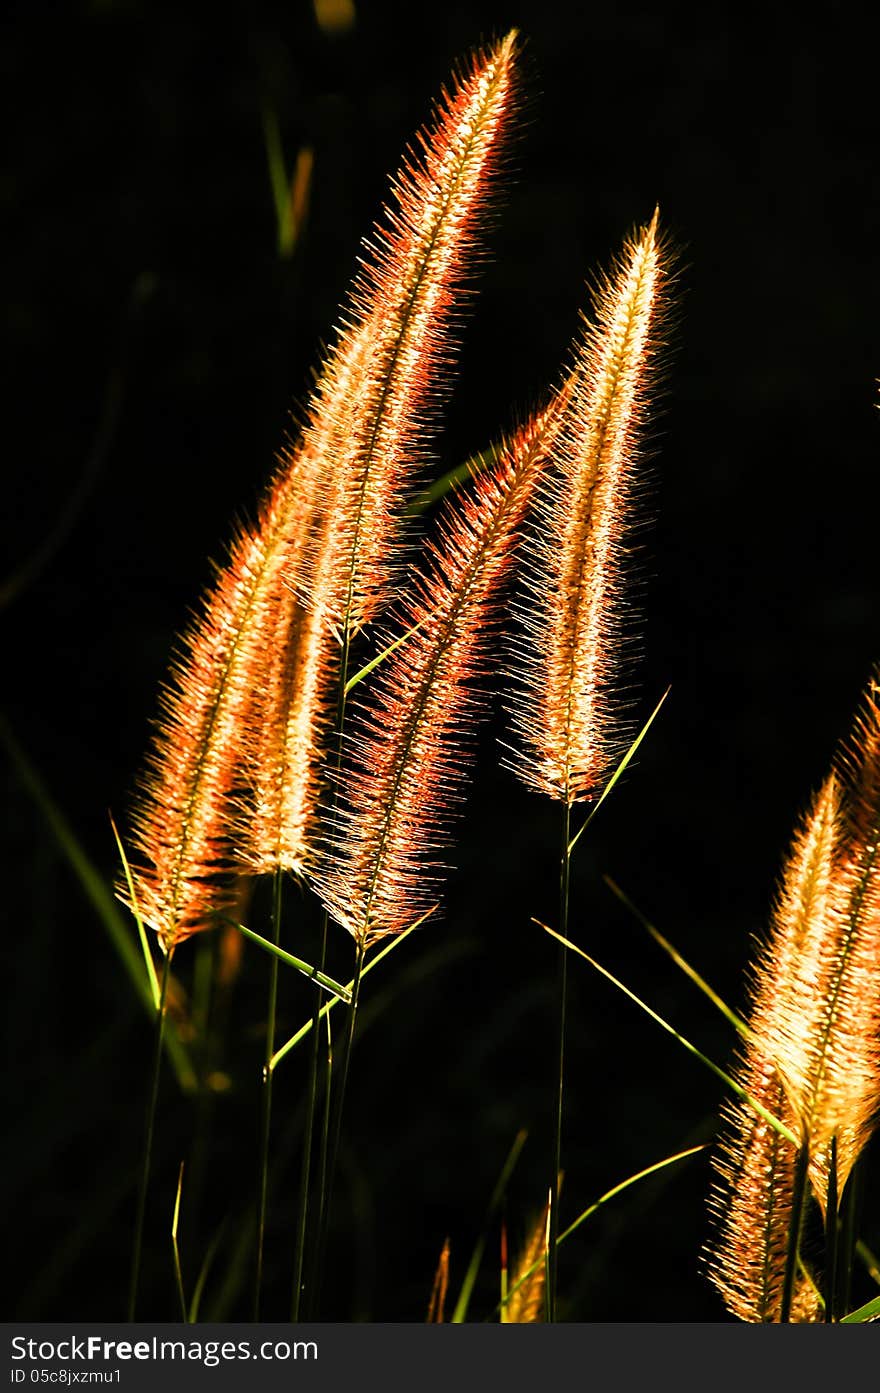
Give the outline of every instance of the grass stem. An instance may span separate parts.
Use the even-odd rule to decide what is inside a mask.
[[[553,1161],[549,1191],[549,1222],[547,1304],[548,1322],[555,1322],[557,1318],[557,1275],[558,1261],[557,1246],[559,1230],[559,1180],[561,1169],[566,1006],[567,990],[567,949],[560,943],[558,960],[557,995],[559,1015],[558,1064]],[[560,933],[567,938],[568,928],[570,889],[571,842],[570,831],[571,804],[566,800],[563,805],[560,868]]]
[[[320,1032],[319,1028],[321,1009],[320,995],[318,993],[313,1021],[313,1035],[308,1080],[306,1113],[302,1153],[297,1231],[294,1264],[294,1279],[291,1318],[294,1323],[300,1320],[301,1304],[303,1293],[304,1264],[311,1179],[311,1164],[317,1096],[319,1059],[320,1055]],[[320,962],[323,966],[326,960],[329,920],[326,910],[323,917],[322,941]]]
[[[271,959],[268,1000],[265,1061],[262,1080],[260,1146],[259,1154],[257,1236],[253,1312],[254,1321],[259,1322],[264,1260],[265,1230],[266,1224],[273,1078],[274,1074],[272,1063],[275,1050],[275,1037],[279,960],[274,955]],[[276,868],[273,883],[272,941],[276,947],[280,947],[282,892],[282,871]]]
[[[165,953],[156,1018],[155,1043],[150,1093],[146,1116],[144,1154],[137,1207],[132,1255],[127,1313],[127,1321],[134,1322],[140,1275],[146,1205],[149,1182],[161,1067],[166,1003],[172,953],[172,949]]]
[[[838,1273],[839,1243],[837,1139],[836,1135],[831,1138],[826,1202],[825,1243],[826,1275],[825,1304],[825,1323],[833,1323],[839,1319],[837,1304],[839,1298],[838,1287],[839,1278]]]
[[[343,1113],[356,1024],[360,984],[363,971],[365,944],[362,938],[357,945],[351,1002],[348,1008],[347,1026],[344,1034],[339,1071],[339,1079],[332,1111],[327,1110],[325,1134],[329,1142],[323,1188],[323,1199],[313,1284],[311,1318],[315,1320],[322,1281],[329,1228],[330,1209],[336,1173],[341,1136]]]
[[[309,1076],[294,1267],[294,1288],[292,1306],[292,1321],[299,1321],[302,1304],[304,1268],[311,1183],[311,1166],[318,1092],[318,1075],[321,1046],[320,1026],[322,1006],[318,993],[312,1024],[313,1034]],[[318,1293],[320,1259],[327,1201],[327,1156],[331,1094],[332,1038],[327,1020],[327,1065],[325,1083],[325,1110],[317,1193],[317,1234],[308,1285],[310,1314],[314,1317]],[[345,620],[337,691],[335,776],[330,790],[330,817],[336,809],[344,746],[344,724],[347,702],[351,644],[350,626],[351,590],[350,585]],[[325,971],[329,936],[329,914],[325,909],[322,921],[320,971]],[[357,984],[353,982],[353,994]]]

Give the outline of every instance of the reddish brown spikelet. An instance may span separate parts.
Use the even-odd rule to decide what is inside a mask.
[[[450,1253],[450,1242],[447,1236],[441,1251],[435,1275],[425,1323],[443,1323],[445,1319],[445,1309],[448,1290]]]
[[[505,1317],[506,1323],[540,1323],[544,1321],[549,1207],[547,1205],[532,1227],[527,1240],[520,1253],[513,1271]]]
[[[558,449],[559,470],[549,471],[538,493],[542,526],[525,559],[529,601],[522,611],[526,640],[518,646],[514,718],[521,749],[513,767],[528,785],[568,804],[593,796],[609,772],[621,739],[617,690],[622,630],[622,544],[636,480],[639,428],[643,421],[658,341],[657,323],[666,276],[666,257],[659,240],[656,214],[651,224],[625,246],[620,262],[594,295],[595,323],[588,324],[575,353],[572,399]]]
[[[203,598],[201,610],[184,635],[161,698],[161,714],[132,818],[133,874],[138,909],[168,950],[192,933],[211,926],[217,912],[229,912],[236,902],[235,876],[242,868],[232,843],[236,801],[242,794],[243,742],[263,655],[259,638],[275,611],[287,544],[306,526],[305,506],[293,506],[287,490],[297,476],[304,487],[296,497],[305,499],[305,471],[291,467],[290,475],[280,476],[262,508],[258,526],[241,528],[210,592]]]
[[[324,496],[334,563],[329,577],[328,614],[339,632],[358,630],[381,606],[396,568],[402,504],[415,472],[423,462],[436,405],[448,386],[454,347],[453,330],[465,282],[474,265],[506,134],[513,113],[516,36],[514,31],[487,52],[479,55],[440,102],[433,123],[420,133],[392,187],[393,204],[364,247],[361,272],[355,284],[330,361],[331,377],[337,357],[344,362],[351,337],[363,337],[367,350],[358,394],[346,399],[336,423],[342,445],[334,473],[335,487]],[[326,428],[326,407],[320,395],[306,431]]]
[[[486,668],[486,641],[497,609],[498,589],[511,564],[514,544],[540,468],[553,444],[560,407],[557,403],[528,424],[499,452],[494,467],[477,477],[468,498],[446,508],[426,571],[417,576],[402,605],[402,630],[419,627],[381,666],[370,696],[356,711],[349,763],[343,777],[344,800],[336,815],[328,852],[315,879],[328,911],[363,944],[403,930],[430,906],[441,865],[437,855],[447,845],[449,816],[463,798],[464,746],[480,701],[473,684]]]

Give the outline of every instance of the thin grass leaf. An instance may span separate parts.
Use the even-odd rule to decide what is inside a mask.
[[[410,516],[420,516],[436,503],[441,501],[450,493],[493,463],[497,457],[499,446],[491,445],[484,450],[477,453],[442,476],[436,481],[417,495],[410,504],[407,511]]]
[[[558,1236],[557,1247],[580,1228],[582,1224],[607,1203],[636,1183],[663,1169],[706,1149],[709,1143],[705,1143],[676,1153],[635,1173],[606,1192],[585,1210]],[[517,1282],[508,1293],[508,1300],[513,1296],[518,1287],[534,1274],[544,1261],[543,1257],[520,1276]]]
[[[185,1163],[182,1161],[180,1165],[177,1189],[175,1199],[171,1229],[176,1284],[182,1322],[188,1323],[188,1318],[178,1240],[178,1232],[182,1187]]]
[[[263,133],[269,180],[275,206],[279,254],[283,256],[289,255],[292,241],[289,217],[290,208],[289,197],[289,179],[284,159],[278,119],[275,111],[267,108],[263,112]]]
[[[338,983],[321,971],[282,949],[275,944],[238,922],[219,916],[223,921],[232,925],[248,938],[273,956],[296,969],[326,991],[334,995],[347,1004],[351,1002],[351,990]]]
[[[800,1144],[795,1134],[759,1102],[751,1096],[730,1076],[677,1031],[662,1017],[582,949],[537,919],[532,920],[551,936],[582,958],[638,1006],[691,1054],[708,1068],[738,1096],[742,1098],[770,1124],[776,1132],[796,1147]]]
[[[151,1022],[155,1021],[157,1006],[152,983],[145,973],[140,953],[107,885],[75,836],[67,821],[14,737],[4,716],[0,715],[0,738],[24,787],[42,813],[60,849],[96,913],[134,988]],[[164,1048],[179,1085],[184,1092],[191,1093],[198,1090],[198,1078],[186,1048],[180,1039],[173,1022],[169,1019],[164,1035]]]
[[[672,960],[746,1040],[752,1038],[752,1032],[744,1020],[733,1011],[696,970],[691,966],[670,941],[664,937],[609,875],[605,874],[602,878],[608,887],[623,905],[627,908]]]
[[[869,1275],[876,1284],[880,1285],[880,1261],[863,1241],[859,1240],[856,1245],[856,1252],[863,1263]]]
[[[864,1323],[880,1319],[880,1295],[841,1319],[841,1323]]]
[[[275,208],[277,229],[277,247],[280,258],[286,259],[292,256],[298,242],[308,201],[308,195],[313,164],[313,152],[308,146],[299,150],[292,177],[288,172],[285,162],[277,113],[268,107],[263,110],[263,133],[269,179]]]
[[[369,661],[346,682],[344,689],[344,693],[347,697],[353,689],[384,661],[419,631],[424,622],[424,618],[412,626],[383,649]]]
[[[361,974],[363,978],[377,966],[394,948],[398,946],[428,919],[439,906],[434,905],[403,932],[388,941],[384,947],[365,963]],[[312,1030],[315,1022],[313,1017],[307,1021],[288,1041],[275,1052],[269,1065],[270,1069],[274,1070],[283,1058],[299,1044]],[[319,1014],[319,1019],[323,1019],[341,998],[337,997],[323,1006]],[[344,989],[350,994],[353,990],[353,980]]]
[[[187,1323],[197,1324],[202,1298],[211,1268],[228,1224],[227,1218],[220,1226],[214,1236],[205,1254],[195,1287],[187,1318]]]
[[[599,798],[591,810],[582,826],[568,845],[568,851],[570,855],[620,778],[637,752],[671,691],[671,686],[668,686],[650,716],[618,765]]]
[[[131,898],[132,910],[134,916],[149,981],[151,985],[155,1010],[159,1009],[160,988],[142,917],[139,912],[137,897],[127,857],[114,820],[111,813],[109,819],[120,857]]]
[[[528,1134],[523,1128],[516,1136],[503,1166],[491,1198],[486,1214],[483,1233],[476,1242],[450,1323],[463,1323],[466,1319],[471,1297],[485,1250],[487,1230],[503,1199],[510,1178],[517,1163]]]

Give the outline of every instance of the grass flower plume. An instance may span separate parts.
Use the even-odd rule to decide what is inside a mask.
[[[511,564],[515,543],[541,467],[554,445],[563,393],[498,451],[495,465],[474,479],[472,495],[447,507],[430,551],[430,566],[416,577],[401,608],[401,627],[415,630],[380,668],[370,695],[356,710],[350,757],[342,775],[342,801],[335,818],[329,849],[316,880],[319,891],[331,914],[362,944],[402,931],[430,906],[440,865],[439,854],[447,846],[449,816],[463,796],[466,748],[479,702],[476,682],[486,668],[487,639],[497,612],[499,588]]]
[[[815,1198],[833,1225],[848,1178],[875,1125],[880,1107],[880,867],[877,856],[880,833],[880,710],[876,680],[871,683],[852,738],[796,834],[782,880],[770,934],[757,959],[749,1041],[740,1078],[744,1088],[798,1136],[799,1153],[741,1101],[727,1112],[731,1125],[716,1166],[720,1177],[712,1196],[718,1235],[709,1259],[709,1274],[732,1312],[747,1320],[780,1320],[790,1225],[798,1223],[793,1179],[798,1154],[808,1167]],[[818,1304],[800,1278],[794,1288],[792,1319],[814,1319]]]
[[[615,713],[621,630],[621,548],[635,482],[638,432],[643,420],[657,343],[657,319],[664,280],[664,260],[655,217],[650,226],[626,245],[620,263],[595,294],[595,321],[588,324],[575,353],[572,397],[557,454],[560,468],[548,472],[539,491],[541,526],[525,558],[529,604],[523,608],[525,639],[517,648],[514,713],[520,750],[513,767],[528,785],[568,804],[593,796],[608,772],[617,749]]]
[[[420,154],[411,154],[393,187],[395,205],[367,245],[348,311],[316,384],[299,444],[282,455],[254,526],[240,527],[224,564],[181,643],[162,697],[161,716],[132,816],[133,874],[138,909],[167,950],[233,906],[238,873],[305,869],[322,776],[321,764],[340,665],[339,638],[363,624],[382,602],[408,481],[423,458],[426,425],[451,355],[453,302],[474,259],[507,124],[513,111],[514,33],[475,61],[439,106],[436,122],[420,135]]]

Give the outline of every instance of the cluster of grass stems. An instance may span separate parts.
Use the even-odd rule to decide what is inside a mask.
[[[438,912],[442,857],[468,778],[473,735],[500,652],[511,729],[504,762],[516,777],[559,805],[559,904],[557,925],[540,925],[558,944],[554,1123],[546,1144],[546,1185],[519,1251],[510,1256],[502,1222],[498,1304],[488,1318],[514,1324],[560,1318],[557,1251],[600,1207],[640,1180],[703,1150],[694,1146],[647,1165],[565,1223],[562,1206],[568,958],[589,964],[722,1081],[730,1096],[716,1160],[705,1268],[732,1314],[748,1321],[862,1321],[880,1312],[880,1299],[851,1311],[853,1264],[871,1256],[858,1239],[858,1170],[880,1101],[880,710],[873,682],[852,735],[795,837],[766,939],[753,966],[751,1015],[743,1021],[649,923],[652,936],[736,1029],[741,1056],[732,1073],[720,1068],[572,940],[571,863],[582,836],[660,714],[663,698],[639,731],[620,693],[631,686],[631,615],[623,592],[645,459],[642,440],[669,317],[672,257],[656,216],[627,239],[608,273],[594,281],[591,308],[546,399],[492,448],[432,486],[425,481],[441,403],[448,394],[468,283],[481,256],[518,111],[518,38],[512,33],[464,65],[392,183],[391,203],[364,246],[360,269],[292,445],[282,453],[253,523],[241,526],[177,652],[126,836],[116,837],[123,871],[117,891],[137,922],[142,962],[85,865],[79,866],[156,1025],[126,1316],[137,1317],[163,1057],[185,1081],[192,1066],[168,1012],[176,955],[197,934],[256,943],[267,953],[268,979],[252,1247],[254,1320],[263,1311],[276,1069],[300,1046],[305,1068],[296,1223],[290,1235],[291,1320],[317,1319],[359,1011],[370,973]],[[453,1303],[449,1243],[440,1253],[427,1320],[463,1322],[524,1136],[518,1135],[503,1168],[479,1239]],[[171,1227],[177,1295],[182,1319],[196,1320],[213,1251],[187,1299],[177,1238],[187,1179],[181,1166]],[[322,904],[321,948],[314,963],[301,957],[288,884]],[[290,971],[307,980],[314,1007],[289,1039],[278,1035],[278,995]],[[299,160],[288,199],[276,139],[269,145],[288,246],[291,205],[303,210],[311,162]],[[261,934],[244,922],[254,879],[271,884],[271,912]],[[353,946],[349,982],[330,975],[340,931]],[[419,538],[420,516],[437,503],[441,513]],[[821,1224],[823,1261],[804,1235]]]

